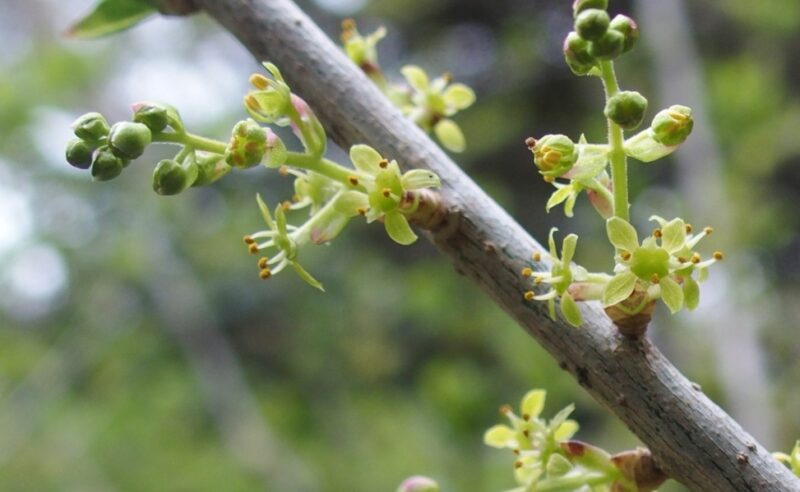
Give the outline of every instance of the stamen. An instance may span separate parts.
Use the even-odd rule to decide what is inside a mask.
[[[537,277],[534,279],[534,283],[537,285],[540,285],[543,281],[543,277]]]
[[[537,142],[536,138],[531,137],[527,137],[524,142],[527,147],[532,150],[535,146]]]
[[[713,258],[719,261],[723,260],[724,258],[724,254],[720,251],[715,251],[713,254]]]
[[[513,448],[512,453],[518,456],[519,454],[520,456],[520,450],[518,449],[514,449]]]
[[[291,206],[291,202],[287,201],[285,201],[281,203],[281,206],[284,211],[288,211],[289,210]]]
[[[704,231],[707,236],[708,235],[712,234],[714,230],[713,229],[712,227],[708,226],[704,228]]]
[[[382,193],[383,196],[387,198],[390,197],[391,193],[391,190],[388,188],[383,188]]]
[[[368,211],[369,210],[363,207],[360,207],[357,209],[357,213],[362,216],[365,216],[367,213]]]
[[[352,175],[348,177],[348,182],[353,186],[358,186],[359,182],[358,178],[355,176]]]
[[[258,267],[261,269],[266,269],[268,264],[268,259],[267,257],[263,257],[259,259],[258,263]]]
[[[692,232],[693,228],[691,224],[687,223],[685,225],[685,229],[687,234]]]
[[[532,259],[534,262],[538,262],[541,261],[541,253],[537,252],[536,252],[532,254]]]
[[[270,82],[268,78],[261,74],[256,74],[250,75],[249,82],[256,88],[262,90],[266,89],[269,86]]]
[[[247,245],[253,244],[256,241],[249,235],[245,235],[243,238],[244,243]]]
[[[530,415],[526,413],[523,413],[522,416],[523,420],[528,421],[530,420]]]
[[[384,169],[388,166],[389,162],[388,160],[384,158],[379,163],[379,167]]]
[[[694,264],[696,264],[700,262],[701,261],[701,257],[698,253],[694,253],[691,258],[690,261]]]
[[[290,173],[290,169],[288,166],[284,165],[283,165],[279,167],[278,171],[280,175],[285,177],[286,176]]]
[[[621,257],[623,261],[629,261],[632,255],[630,252],[626,251],[622,251],[620,254]]]
[[[662,231],[660,228],[656,228],[655,230],[654,228],[652,235],[656,238],[661,238],[663,234],[662,235]]]
[[[260,270],[259,275],[261,279],[265,280],[271,277],[272,276],[272,272],[267,268]]]
[[[650,279],[651,283],[656,284],[658,284],[660,281],[660,277],[658,276],[659,275],[654,273],[651,277]]]
[[[534,299],[535,295],[535,293],[531,291],[526,291],[524,294],[524,299],[527,301],[531,301]]]
[[[514,467],[517,469],[522,467],[523,466],[523,462],[521,460],[517,460],[516,462],[515,460]]]
[[[551,176],[545,176],[544,175],[543,180],[548,183],[552,183],[555,181],[555,177]]]
[[[248,250],[250,253],[251,254],[257,254],[259,251],[259,247],[257,244],[253,243],[248,245]]]
[[[688,260],[684,257],[678,257],[678,261],[681,263],[686,263]]]
[[[521,272],[522,276],[527,277],[529,277],[533,275],[533,271],[531,268],[527,267],[524,267]]]
[[[256,112],[260,111],[261,109],[260,105],[255,97],[251,94],[247,94],[247,95],[244,100],[246,106],[253,111]]]
[[[513,412],[512,411],[512,410],[510,406],[511,405],[505,404],[501,406],[500,405],[498,412],[502,415],[507,415]]]

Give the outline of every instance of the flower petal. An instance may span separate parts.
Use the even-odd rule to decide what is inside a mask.
[[[268,227],[273,230],[275,229],[275,226],[268,208],[263,200],[259,194],[257,194],[256,199],[263,218]]]
[[[686,227],[684,221],[679,218],[675,218],[662,226],[661,231],[661,246],[670,253],[673,253],[679,250],[683,247],[686,240]]]
[[[413,65],[406,65],[400,70],[403,75],[411,86],[418,91],[423,92],[427,91],[429,84],[429,80],[427,74],[420,67]]]
[[[380,169],[379,164],[383,158],[377,151],[368,145],[359,144],[357,145],[353,145],[350,149],[350,158],[354,165],[359,171],[372,175],[376,174]]]
[[[562,314],[569,324],[577,328],[581,326],[582,322],[582,316],[575,300],[567,291],[562,295],[560,305]]]
[[[318,289],[324,292],[325,290],[322,284],[316,279],[298,263],[295,261],[289,261],[290,264],[301,279],[313,287]]]
[[[525,394],[521,402],[520,409],[523,416],[527,416],[530,419],[534,419],[538,417],[544,407],[546,396],[546,391],[541,389],[534,389]]]
[[[563,266],[568,267],[574,255],[576,248],[578,237],[577,235],[573,233],[566,236],[562,243],[561,262]]]
[[[404,190],[413,190],[425,188],[437,188],[441,187],[441,180],[436,174],[431,171],[423,169],[413,169],[402,175],[401,180],[402,186]]]
[[[637,279],[636,275],[629,271],[624,271],[614,276],[607,284],[603,292],[603,303],[605,308],[623,301],[628,298],[633,291],[635,287]]]
[[[700,293],[699,285],[692,277],[688,275],[684,277],[683,288],[684,301],[687,309],[691,311],[693,310],[699,305]]]
[[[456,123],[449,119],[446,118],[439,121],[434,127],[434,132],[437,138],[445,148],[453,152],[462,152],[466,147],[466,140],[460,128]]]
[[[606,224],[607,234],[610,241],[617,248],[632,252],[639,247],[638,235],[634,227],[626,221],[618,217],[613,217],[608,219]]]
[[[449,106],[451,106],[458,110],[462,110],[472,105],[475,101],[476,97],[474,91],[469,87],[460,83],[456,83],[451,85],[444,91],[443,96],[445,103]]]
[[[554,437],[556,441],[562,441],[570,439],[579,429],[579,425],[576,421],[572,420],[566,420],[556,429],[554,433]]]
[[[385,229],[392,240],[402,245],[409,245],[416,241],[417,236],[410,227],[406,218],[402,213],[396,211],[392,211],[385,214],[384,223],[385,221]]]
[[[484,443],[492,447],[499,448],[517,448],[518,444],[515,431],[506,425],[498,424],[488,429],[484,435]]]
[[[684,302],[684,292],[675,280],[670,277],[665,277],[660,280],[659,284],[661,289],[661,298],[673,314],[680,310],[683,306]]]
[[[546,210],[549,214],[550,209],[561,203],[568,198],[568,197],[573,191],[571,186],[564,185],[562,186],[554,192],[549,199],[546,205]]]

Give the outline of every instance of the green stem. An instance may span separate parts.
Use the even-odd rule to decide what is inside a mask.
[[[565,492],[574,490],[586,485],[595,486],[613,482],[617,477],[609,473],[599,474],[587,473],[570,476],[551,478],[540,481],[536,484],[536,492],[542,492],[546,491],[551,492]]]
[[[629,222],[629,202],[628,193],[627,160],[623,146],[624,139],[622,129],[608,118],[608,140],[610,149],[608,154],[611,165],[614,202],[614,215]],[[619,88],[612,61],[602,61],[600,65],[601,69],[601,76],[605,91],[606,101],[619,92]]]
[[[294,152],[288,152],[286,163],[287,165],[316,172],[344,184],[349,188],[361,191],[366,191],[362,185],[354,186],[350,183],[350,178],[354,176],[358,178],[359,174],[356,170],[345,167],[327,158],[316,157],[310,154]]]
[[[193,147],[195,149],[223,155],[226,151],[227,143],[216,140],[189,133],[177,133],[165,132],[159,133],[153,135],[153,142],[162,142],[175,143]]]

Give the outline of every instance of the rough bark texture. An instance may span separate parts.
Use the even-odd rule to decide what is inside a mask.
[[[440,175],[444,184],[442,198],[448,211],[443,221],[427,236],[452,261],[457,271],[473,280],[562,364],[592,396],[611,410],[651,449],[661,467],[674,478],[696,491],[800,491],[800,482],[696,386],[685,378],[647,339],[635,341],[621,337],[597,304],[582,307],[585,325],[577,330],[560,321],[550,321],[543,304],[523,301],[523,293],[531,286],[519,275],[532,253],[542,247],[460,170],[458,166],[418,128],[406,120],[301,10],[288,0],[195,0],[196,4],[236,36],[258,60],[270,60],[278,65],[295,92],[305,98],[322,120],[333,139],[345,148],[354,143],[366,143],[406,166],[431,169]]]

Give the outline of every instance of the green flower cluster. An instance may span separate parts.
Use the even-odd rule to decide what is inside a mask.
[[[448,72],[432,80],[424,70],[414,65],[408,65],[401,68],[401,72],[405,79],[406,84],[392,84],[388,83],[379,65],[376,47],[377,43],[387,34],[383,26],[367,37],[360,35],[352,18],[343,22],[342,40],[348,57],[362,69],[403,113],[427,133],[433,133],[443,146],[453,152],[462,152],[466,147],[466,140],[459,126],[450,118],[460,111],[469,108],[475,101],[475,94],[472,89],[462,83],[452,83],[452,77]]]
[[[779,452],[773,453],[773,456],[778,460],[783,463],[792,470],[794,474],[800,477],[800,439],[795,444],[795,445],[791,452],[787,454]]]
[[[667,477],[656,467],[648,450],[641,448],[612,455],[601,449],[583,442],[571,439],[578,429],[578,423],[568,418],[575,408],[572,404],[564,408],[548,421],[540,417],[546,398],[546,390],[537,389],[529,391],[522,399],[518,415],[508,405],[501,407],[500,413],[508,419],[510,425],[498,424],[488,429],[484,435],[484,442],[489,446],[500,449],[511,449],[514,455],[514,475],[518,486],[506,492],[527,492],[539,490],[591,490],[595,492],[647,492],[655,490]]]
[[[227,144],[187,132],[178,112],[171,106],[148,102],[134,105],[133,122],[119,122],[110,128],[101,114],[90,113],[79,118],[74,125],[77,138],[67,146],[67,159],[74,167],[91,168],[96,180],[106,180],[117,176],[128,163],[142,154],[151,142],[175,143],[180,148],[174,158],[160,161],[154,168],[153,189],[162,196],[178,194],[190,187],[210,184],[234,169],[248,169],[260,165],[279,170],[280,174],[294,177],[294,195],[291,200],[277,204],[272,211],[259,195],[257,202],[267,228],[243,237],[250,253],[262,255],[258,261],[260,277],[266,280],[289,266],[307,283],[322,291],[322,284],[297,262],[302,247],[308,244],[325,244],[336,238],[353,217],[364,216],[368,222],[381,221],[388,235],[398,244],[409,245],[418,238],[408,223],[421,204],[426,189],[439,188],[439,177],[427,170],[412,170],[402,174],[396,161],[386,159],[366,144],[351,147],[350,156],[354,168],[343,166],[324,157],[327,146],[326,132],[306,102],[291,91],[277,67],[266,62],[265,67],[272,78],[257,73],[249,78],[253,87],[244,98],[244,105],[251,118],[236,123]],[[303,152],[289,151],[281,138],[269,127],[261,124],[290,127],[303,146]],[[309,210],[307,219],[299,225],[289,224],[291,212],[304,209]]]
[[[628,174],[627,158],[647,163],[668,155],[687,139],[693,128],[692,109],[676,104],[655,114],[648,128],[626,139],[623,133],[640,127],[647,111],[648,102],[639,92],[620,90],[612,60],[632,48],[640,34],[634,20],[620,14],[609,20],[607,0],[575,0],[573,7],[575,30],[567,35],[564,46],[565,59],[570,68],[579,75],[597,76],[602,81],[606,96],[604,111],[608,126],[608,142],[590,144],[582,134],[576,143],[566,135],[555,134],[525,140],[541,177],[556,188],[546,204],[547,211],[562,204],[566,215],[571,218],[578,196],[584,191],[595,209],[606,222],[608,238],[616,250],[613,274],[592,273],[571,262],[576,248],[577,236],[570,234],[564,240],[561,259],[556,254],[552,231],[550,237],[549,254],[544,254],[544,270],[539,265],[543,253],[534,254],[534,264],[521,272],[533,280],[535,289],[524,293],[525,300],[547,301],[550,316],[555,318],[557,300],[565,321],[578,327],[583,320],[576,301],[600,300],[622,333],[640,337],[649,321],[656,300],[661,299],[673,313],[683,308],[694,309],[699,303],[699,283],[707,276],[709,266],[723,258],[722,252],[715,252],[705,260],[695,247],[701,239],[711,232],[711,227],[693,235],[691,227],[678,217],[670,221],[654,216],[659,225],[652,236],[639,243],[638,234],[629,219]],[[535,291],[543,285],[547,290]]]

